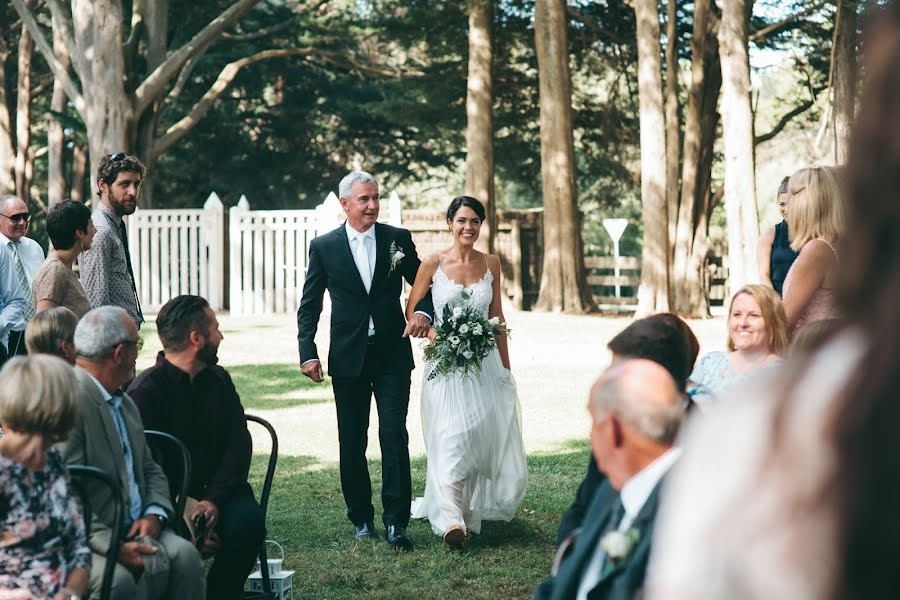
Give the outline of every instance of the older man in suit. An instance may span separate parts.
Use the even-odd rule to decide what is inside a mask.
[[[670,374],[658,363],[645,359],[631,359],[618,363],[601,376],[592,389],[589,407],[592,417],[591,446],[599,468],[608,477],[595,494],[571,553],[557,573],[538,588],[535,598],[624,600],[639,597],[642,592],[661,487],[664,476],[677,459],[680,451],[673,446],[684,414],[683,397]]]
[[[79,381],[82,401],[80,418],[65,448],[67,463],[95,466],[118,478],[124,500],[127,537],[119,551],[112,596],[116,600],[154,600],[158,598],[200,600],[206,595],[201,557],[193,545],[165,527],[173,511],[169,495],[169,486],[164,474],[154,461],[145,439],[140,414],[134,403],[121,389],[133,372],[140,343],[136,323],[123,308],[104,306],[89,311],[78,324],[74,338],[77,355],[76,375]],[[89,500],[94,513],[89,541],[93,554],[90,597],[99,597],[99,588],[109,544],[113,511],[111,495],[103,486],[90,489]]]

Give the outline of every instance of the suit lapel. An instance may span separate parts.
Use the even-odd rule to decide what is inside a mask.
[[[572,556],[565,560],[559,573],[557,587],[560,594],[554,594],[554,598],[567,598],[575,596],[579,587],[584,570],[591,560],[603,534],[607,526],[613,506],[619,494],[611,486],[608,480],[605,480],[596,491],[584,519],[584,525],[576,540]]]
[[[129,490],[124,449],[109,407],[93,379],[85,372],[82,376],[82,385],[89,391],[90,397],[93,402],[93,407],[97,412],[100,421],[102,425],[108,447],[115,464],[123,490]]]
[[[359,273],[350,245],[346,229],[345,223],[337,229],[337,246],[335,255],[344,266],[347,269],[352,273],[351,277],[359,286],[363,293],[366,293],[365,286]]]
[[[375,223],[376,251],[376,261],[373,273],[373,281],[372,288],[374,289],[376,283],[384,280],[389,272],[389,250],[391,241],[387,229],[380,223]]]

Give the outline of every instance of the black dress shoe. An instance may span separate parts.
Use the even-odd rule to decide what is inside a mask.
[[[408,552],[413,550],[413,545],[403,526],[390,525],[386,527],[386,532],[385,537],[389,546],[395,549],[402,550]]]
[[[376,533],[374,523],[370,521],[371,522],[365,522],[355,527],[355,532],[354,537],[358,540],[372,539],[376,538]]]

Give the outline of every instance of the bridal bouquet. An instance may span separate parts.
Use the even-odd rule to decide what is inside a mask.
[[[509,335],[509,332],[497,317],[488,319],[475,307],[465,302],[460,306],[444,305],[441,323],[435,326],[436,336],[424,349],[424,357],[432,368],[426,379],[431,380],[440,375],[446,375],[457,372],[465,377],[479,373],[482,361],[496,345],[496,335]],[[470,292],[463,291],[463,301],[470,298]]]

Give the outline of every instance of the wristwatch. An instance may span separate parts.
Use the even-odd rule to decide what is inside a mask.
[[[61,591],[65,596],[67,600],[82,600],[81,596],[70,589],[64,586]]]

